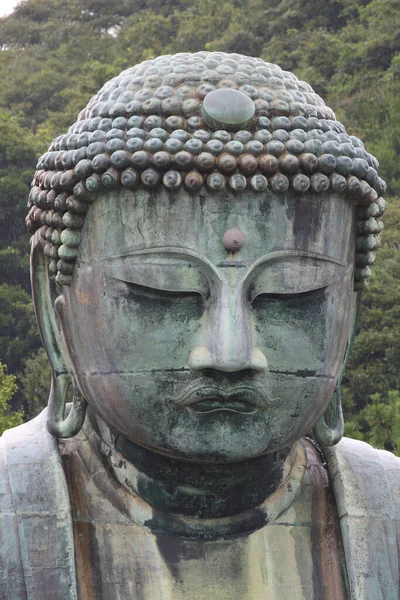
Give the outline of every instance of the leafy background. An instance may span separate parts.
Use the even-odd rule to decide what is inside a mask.
[[[0,358],[0,369],[0,431],[34,415],[45,405],[48,393],[49,372],[34,320],[29,290],[28,267],[29,238],[24,228],[27,197],[36,159],[56,135],[66,130],[81,109],[104,82],[125,68],[158,55],[185,51],[222,50],[258,56],[269,62],[274,62],[309,82],[334,110],[349,132],[361,138],[380,161],[382,175],[388,183],[384,239],[369,287],[365,293],[359,330],[343,387],[347,434],[400,454],[400,288],[400,199],[400,57],[400,0],[203,0],[28,0],[20,3],[14,13],[0,20]]]

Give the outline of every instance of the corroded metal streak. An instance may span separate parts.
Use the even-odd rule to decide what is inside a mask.
[[[314,589],[316,597],[326,600],[337,600],[347,597],[347,580],[343,563],[343,549],[336,506],[330,481],[327,472],[320,467],[314,456],[313,464],[309,468],[310,477],[315,481],[312,487],[312,529],[311,540],[313,556],[313,575]],[[339,546],[340,552],[336,551]]]

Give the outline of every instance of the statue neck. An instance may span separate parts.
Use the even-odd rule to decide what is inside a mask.
[[[136,444],[119,435],[115,441],[115,449],[136,469],[136,476],[132,482],[132,491],[153,507],[164,512],[204,518],[224,517],[238,514],[258,506],[268,496],[275,491],[282,479],[284,464],[290,449],[282,452],[263,456],[236,463],[226,464],[186,462],[155,453]]]
[[[259,506],[274,493],[290,472],[294,462],[296,453],[287,448],[281,451],[234,463],[206,463],[183,461],[154,452],[142,447],[113,431],[97,417],[94,424],[92,415],[90,420],[101,436],[103,453],[108,454],[111,467],[119,481],[134,495],[138,496],[154,509],[166,514],[204,519],[215,519],[235,516],[252,510]]]

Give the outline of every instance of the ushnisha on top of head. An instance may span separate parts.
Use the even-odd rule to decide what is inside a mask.
[[[66,134],[58,136],[39,160],[28,203],[27,227],[33,233],[39,230],[38,238],[48,259],[49,274],[61,285],[70,285],[87,210],[100,191],[121,188],[131,189],[163,187],[176,194],[182,186],[195,196],[206,190],[222,194],[228,189],[238,193],[248,189],[261,193],[283,194],[289,189],[298,194],[326,194],[339,193],[354,201],[356,208],[356,253],[355,290],[362,290],[375,258],[372,251],[379,246],[385,202],[381,196],[385,191],[385,183],[378,175],[378,163],[358,138],[348,135],[331,110],[306,82],[301,81],[293,74],[263,60],[235,54],[199,52],[164,56],[143,62],[112,79],[93,97]]]

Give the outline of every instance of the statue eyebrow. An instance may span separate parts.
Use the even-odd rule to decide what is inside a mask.
[[[248,282],[259,268],[266,264],[270,263],[277,262],[281,259],[295,257],[318,260],[322,262],[327,262],[338,266],[347,270],[351,265],[347,265],[338,259],[321,254],[302,250],[289,249],[287,250],[282,250],[270,252],[259,258],[256,262],[252,264],[245,276],[244,282]]]
[[[137,256],[143,256],[147,254],[154,254],[158,252],[162,252],[171,256],[185,258],[190,261],[196,263],[203,268],[205,268],[212,272],[213,276],[217,278],[219,282],[223,281],[215,265],[205,257],[197,252],[187,248],[168,246],[154,246],[154,247],[131,251],[118,255],[101,259],[103,261],[115,262],[119,259],[129,258]]]
[[[301,258],[312,259],[327,263],[333,264],[347,270],[353,265],[347,265],[341,261],[335,258],[318,253],[302,250],[288,249],[286,250],[281,250],[270,252],[264,255],[251,265],[249,269],[246,273],[243,282],[243,286],[248,286],[251,281],[256,275],[257,270],[269,263],[279,262],[280,259],[291,258]]]
[[[329,262],[346,268],[347,264],[333,257],[330,257],[322,254],[301,250],[289,249],[287,250],[274,251],[266,254],[258,259],[252,266],[252,269],[266,262],[273,262],[282,258],[293,257],[308,258],[320,260],[325,262]]]
[[[276,251],[265,254],[254,263],[250,260],[237,261],[233,262],[230,260],[223,261],[217,264],[218,267],[223,268],[228,268],[232,267],[241,268],[245,268],[251,266],[251,269],[256,268],[265,263],[277,261],[281,258],[292,257],[299,257],[310,258],[332,263],[344,267],[348,266],[346,264],[332,257],[328,257],[322,254],[304,251],[292,250],[286,250],[282,251]]]

